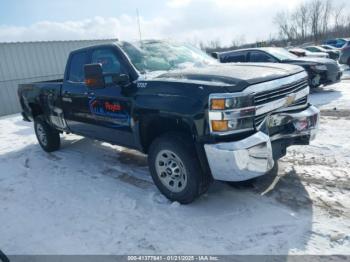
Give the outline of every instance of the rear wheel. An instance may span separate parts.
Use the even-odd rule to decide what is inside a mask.
[[[196,154],[193,143],[190,138],[178,133],[169,133],[158,138],[153,142],[150,148],[148,158],[151,175],[154,182],[163,195],[172,201],[177,201],[183,204],[191,203],[193,201],[201,194],[205,192],[208,188],[210,181],[207,175],[203,172]]]
[[[35,134],[40,145],[46,152],[52,152],[58,150],[60,146],[60,136],[58,131],[52,127],[40,116],[35,118],[34,123]]]

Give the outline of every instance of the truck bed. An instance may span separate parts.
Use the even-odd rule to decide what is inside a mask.
[[[39,104],[45,106],[49,107],[52,102],[56,103],[60,101],[61,89],[63,83],[63,79],[52,80],[25,84],[20,84],[18,88],[18,95],[22,108],[22,114],[24,119],[28,121],[33,121],[35,115],[31,112],[37,112],[38,109],[32,108]]]

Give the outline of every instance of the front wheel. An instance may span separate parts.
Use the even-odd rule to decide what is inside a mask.
[[[152,144],[150,148],[148,158],[151,175],[154,182],[163,195],[165,195],[170,201],[177,201],[183,204],[187,204],[192,202],[201,194],[207,190],[210,182],[207,175],[205,175],[199,163],[193,143],[191,139],[182,134],[170,133],[157,138]]]
[[[41,116],[35,118],[34,123],[35,134],[40,145],[46,152],[52,152],[58,150],[60,146],[60,137],[59,132],[48,124]]]

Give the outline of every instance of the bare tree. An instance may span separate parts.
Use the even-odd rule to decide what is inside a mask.
[[[310,4],[309,9],[310,7],[311,30],[314,40],[316,41],[319,39],[321,30],[321,19],[323,11],[323,5],[322,0],[313,0]]]
[[[273,21],[278,29],[278,35],[272,36],[271,33],[268,41],[258,41],[261,43],[265,43],[269,45],[281,46],[292,45],[298,45],[309,42],[319,43],[328,38],[335,37],[350,37],[350,11],[344,3],[350,0],[341,0],[345,2],[341,4],[332,0],[303,0],[294,10],[288,11],[281,11],[276,14]],[[210,50],[214,51],[234,49],[243,46],[248,47],[257,45],[257,43],[245,44],[245,41],[235,38],[231,47],[220,47],[220,43],[218,40],[214,41],[210,41],[206,43],[206,51]],[[204,44],[202,43],[202,47],[204,48]]]
[[[328,32],[329,28],[329,24],[331,15],[332,15],[333,9],[332,1],[330,0],[326,0],[323,5],[323,13],[321,21],[322,21],[322,34],[324,35]]]
[[[293,36],[291,32],[291,25],[289,17],[289,13],[283,11],[278,13],[277,14],[274,19],[275,24],[278,26],[280,35],[282,38],[293,39]]]
[[[246,43],[245,38],[245,37],[246,36],[242,35],[238,37],[236,37],[236,38],[232,40],[231,45],[233,47],[238,47],[244,45]]]
[[[308,6],[304,3],[303,3],[295,10],[294,17],[295,15],[296,24],[299,28],[300,32],[300,36],[303,41],[306,37],[308,33],[309,21],[309,11]]]
[[[335,7],[333,11],[334,23],[335,30],[337,31],[339,30],[341,26],[345,24],[346,18],[344,16],[344,10],[345,6],[344,3],[340,4],[340,5]]]

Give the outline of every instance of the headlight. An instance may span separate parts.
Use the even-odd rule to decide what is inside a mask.
[[[315,65],[311,67],[317,70],[322,71],[327,70],[327,66],[325,65]]]
[[[224,135],[225,134],[236,133],[255,129],[254,128],[254,124],[255,108],[253,100],[253,95],[217,94],[212,94],[209,98],[209,122],[211,134],[212,133]]]

